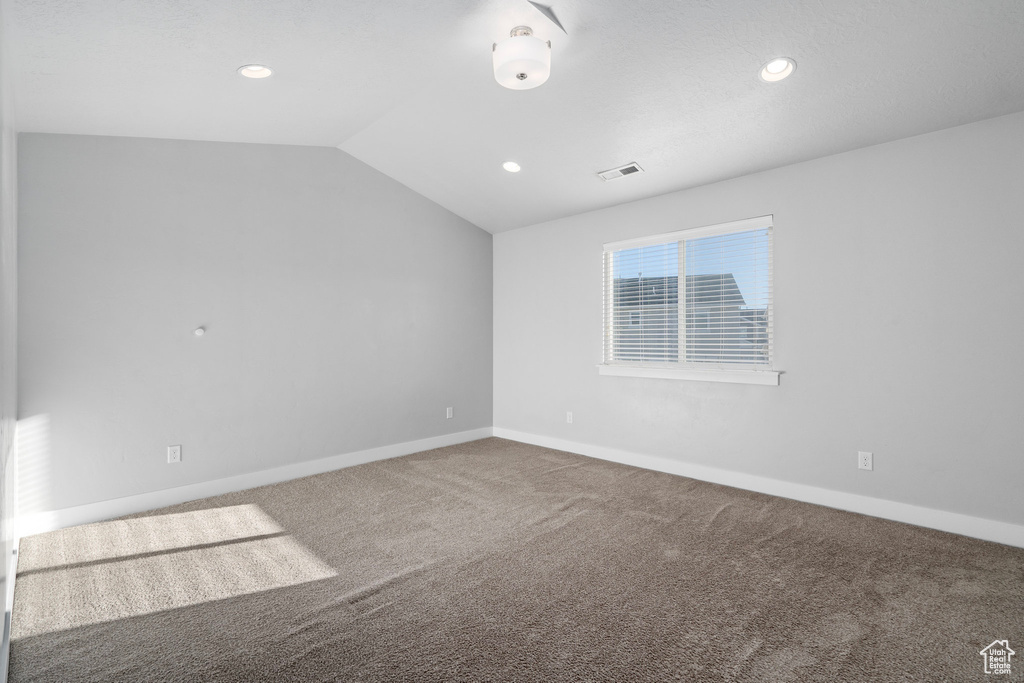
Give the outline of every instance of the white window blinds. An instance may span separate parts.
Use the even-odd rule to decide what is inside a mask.
[[[766,217],[607,244],[604,251],[604,364],[633,366],[770,370],[772,362],[772,217]]]

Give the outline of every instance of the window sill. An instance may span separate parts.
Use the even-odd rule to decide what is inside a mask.
[[[651,378],[734,383],[778,386],[780,373],[776,371],[758,370],[720,370],[716,369],[700,370],[685,368],[667,368],[601,364],[597,366],[601,375]]]

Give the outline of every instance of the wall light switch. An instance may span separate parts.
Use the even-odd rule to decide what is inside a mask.
[[[453,407],[447,407],[446,412],[446,419],[452,419],[453,417]]]

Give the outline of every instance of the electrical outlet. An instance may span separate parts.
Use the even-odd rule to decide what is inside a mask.
[[[167,448],[167,461],[169,464],[180,463],[181,461],[181,445],[172,445]]]
[[[446,419],[452,419],[453,417],[453,407],[447,407],[446,412]]]
[[[861,469],[871,471],[873,470],[873,454],[870,452],[858,452],[858,468]]]
[[[566,413],[566,420],[567,424],[572,424],[573,422],[573,413],[570,411]]]

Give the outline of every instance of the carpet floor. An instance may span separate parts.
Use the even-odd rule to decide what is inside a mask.
[[[996,639],[1024,647],[1024,550],[493,438],[22,539],[12,629],[10,681],[312,682],[325,681],[752,681],[987,681],[980,650]],[[1024,680],[1024,663],[1012,662],[1013,673],[998,680]]]

